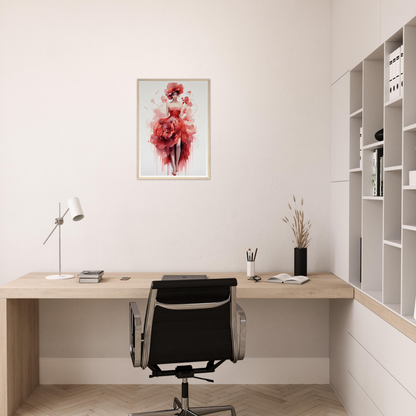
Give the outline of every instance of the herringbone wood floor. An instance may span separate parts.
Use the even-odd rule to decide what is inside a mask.
[[[37,388],[14,416],[125,416],[133,412],[139,412],[171,409],[174,395],[180,398],[180,385],[42,385]],[[190,407],[217,405],[234,405],[238,416],[347,416],[348,414],[329,385],[190,385]],[[222,412],[218,416],[229,416],[229,412]]]

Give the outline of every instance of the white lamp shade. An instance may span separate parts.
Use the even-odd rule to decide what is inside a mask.
[[[78,197],[73,197],[69,199],[68,198],[68,202],[69,212],[73,220],[76,221],[82,220],[84,217],[83,211]]]

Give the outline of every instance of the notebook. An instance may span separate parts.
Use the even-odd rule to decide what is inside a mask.
[[[162,280],[196,280],[207,279],[207,275],[188,275],[180,274],[178,275],[163,275]]]
[[[296,284],[302,284],[310,280],[308,277],[304,276],[291,276],[285,273],[284,273],[277,275],[270,278],[266,280],[266,282],[271,283],[277,283]]]

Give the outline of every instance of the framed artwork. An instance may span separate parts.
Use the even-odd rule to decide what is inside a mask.
[[[137,85],[137,179],[210,179],[210,79],[139,79]]]

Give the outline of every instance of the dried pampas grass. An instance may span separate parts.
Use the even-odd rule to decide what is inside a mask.
[[[292,240],[297,248],[306,248],[310,245],[311,238],[309,234],[312,225],[310,220],[305,223],[303,207],[303,197],[301,203],[301,208],[297,209],[296,199],[293,195],[293,200],[295,204],[294,211],[289,203],[288,205],[293,217],[292,223],[287,217],[281,219],[290,226],[293,232],[296,241]]]

